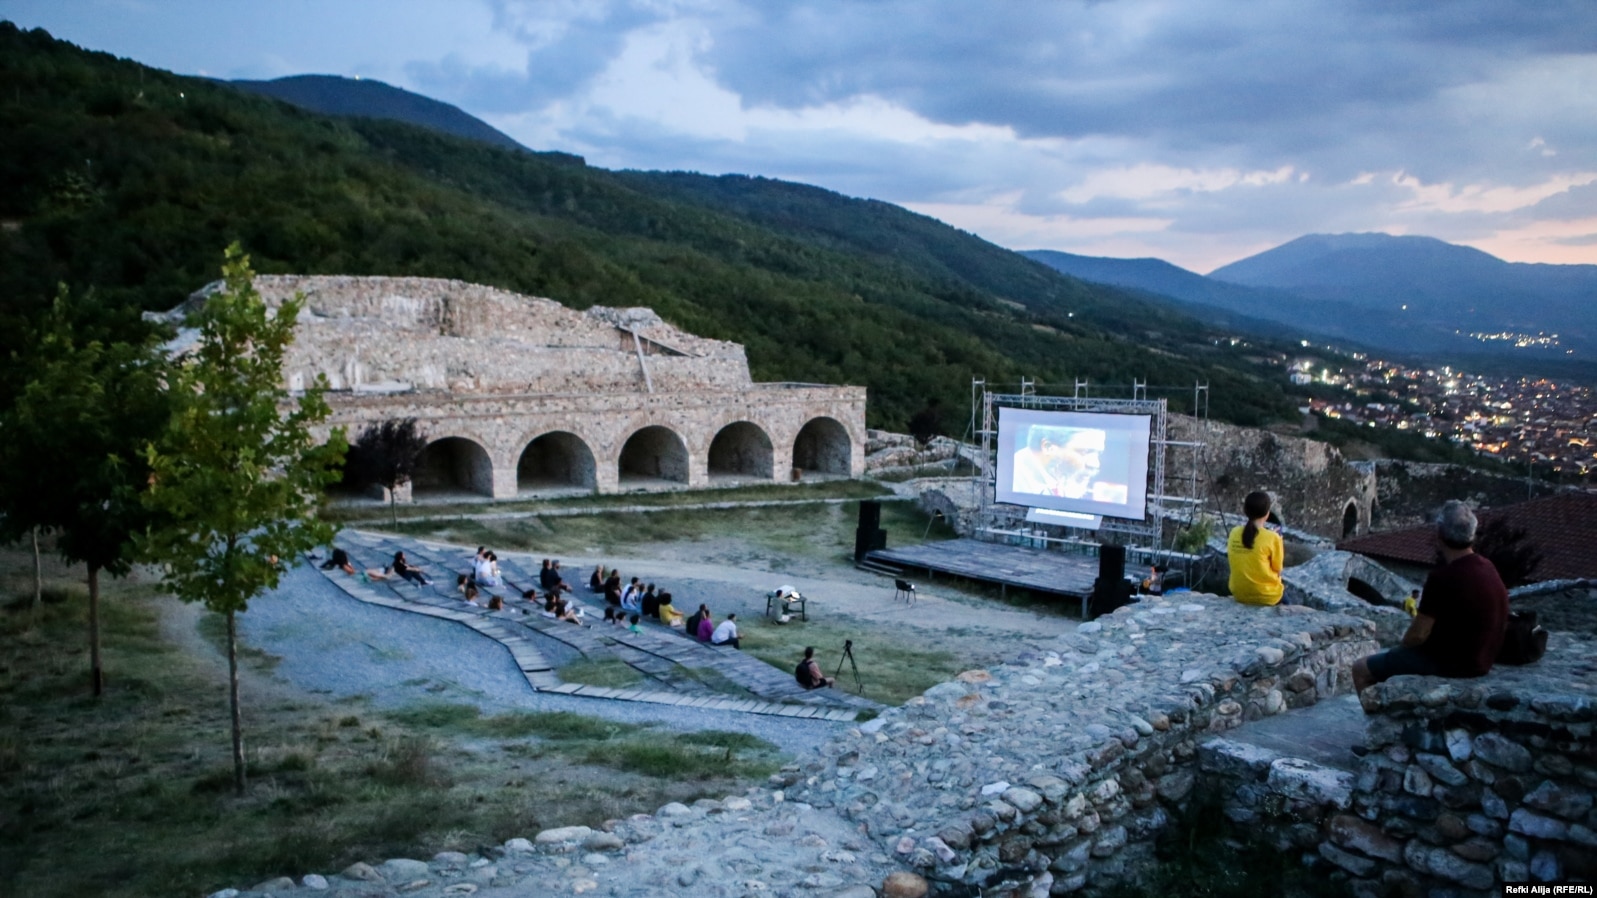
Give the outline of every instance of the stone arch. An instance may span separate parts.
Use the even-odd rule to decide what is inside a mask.
[[[822,416],[811,419],[803,426],[795,438],[793,452],[793,466],[802,470],[847,476],[850,474],[852,440],[845,426],[833,418]]]
[[[517,490],[579,487],[592,490],[597,487],[597,466],[593,452],[581,437],[567,431],[552,431],[540,435],[530,441],[520,455],[517,465]]]
[[[709,476],[718,476],[759,478],[766,480],[772,479],[774,471],[774,449],[771,439],[761,427],[748,421],[738,421],[724,427],[716,433],[708,449],[707,462]]]
[[[1357,503],[1349,499],[1343,512],[1341,537],[1345,539],[1354,536],[1357,532],[1359,521],[1359,511]]]
[[[623,445],[618,460],[618,474],[622,485],[638,485],[654,479],[688,483],[690,474],[689,455],[686,444],[676,432],[664,425],[648,425],[634,432]]]
[[[415,495],[466,491],[493,497],[493,464],[489,452],[480,444],[470,438],[451,436],[433,440],[423,451],[412,480]]]

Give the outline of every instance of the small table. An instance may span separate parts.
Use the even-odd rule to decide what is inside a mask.
[[[790,586],[783,586],[767,594],[766,617],[778,617],[788,614],[796,607],[802,620],[807,622],[807,599]]]

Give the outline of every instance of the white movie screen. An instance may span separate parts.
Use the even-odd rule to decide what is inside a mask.
[[[1140,520],[1145,519],[1151,416],[1142,415],[1049,411],[1004,407],[999,409],[996,491],[997,502],[1031,507]]]

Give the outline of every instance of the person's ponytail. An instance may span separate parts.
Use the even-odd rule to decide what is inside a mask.
[[[1257,521],[1266,517],[1269,513],[1273,503],[1269,494],[1263,491],[1256,491],[1247,495],[1244,500],[1243,509],[1248,521],[1242,532],[1242,544],[1245,549],[1251,550],[1260,529]]]
[[[1242,538],[1242,543],[1245,548],[1251,550],[1259,529],[1257,524],[1250,519],[1243,529]]]

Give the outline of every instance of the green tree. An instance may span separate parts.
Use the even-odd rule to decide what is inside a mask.
[[[272,313],[254,287],[249,260],[236,243],[227,249],[223,271],[225,286],[202,304],[189,323],[200,331],[196,347],[174,367],[171,384],[176,406],[164,435],[147,450],[153,477],[148,496],[152,507],[169,518],[163,526],[149,530],[143,544],[149,558],[164,567],[163,583],[184,601],[197,602],[226,617],[235,791],[245,791],[245,771],[238,680],[236,617],[258,593],[275,588],[287,566],[307,550],[332,540],[333,527],[315,516],[321,493],[336,477],[347,446],[341,429],[319,444],[311,430],[329,415],[322,382],[296,399],[284,388],[283,361],[303,299],[297,296]]]
[[[397,528],[397,514],[395,492],[398,487],[410,482],[428,442],[427,436],[418,429],[416,418],[392,419],[368,425],[357,438],[350,450],[349,466],[359,483],[381,485],[388,491],[392,522]]]
[[[96,697],[104,692],[99,630],[100,573],[121,577],[130,570],[134,552],[133,534],[151,525],[151,512],[142,500],[150,475],[143,448],[164,428],[169,414],[164,359],[149,339],[141,343],[85,341],[74,324],[74,301],[63,285],[25,362],[27,380],[0,419],[0,497],[5,502],[0,534],[12,539],[47,528],[56,532],[56,549],[65,561],[87,565],[91,689]]]

